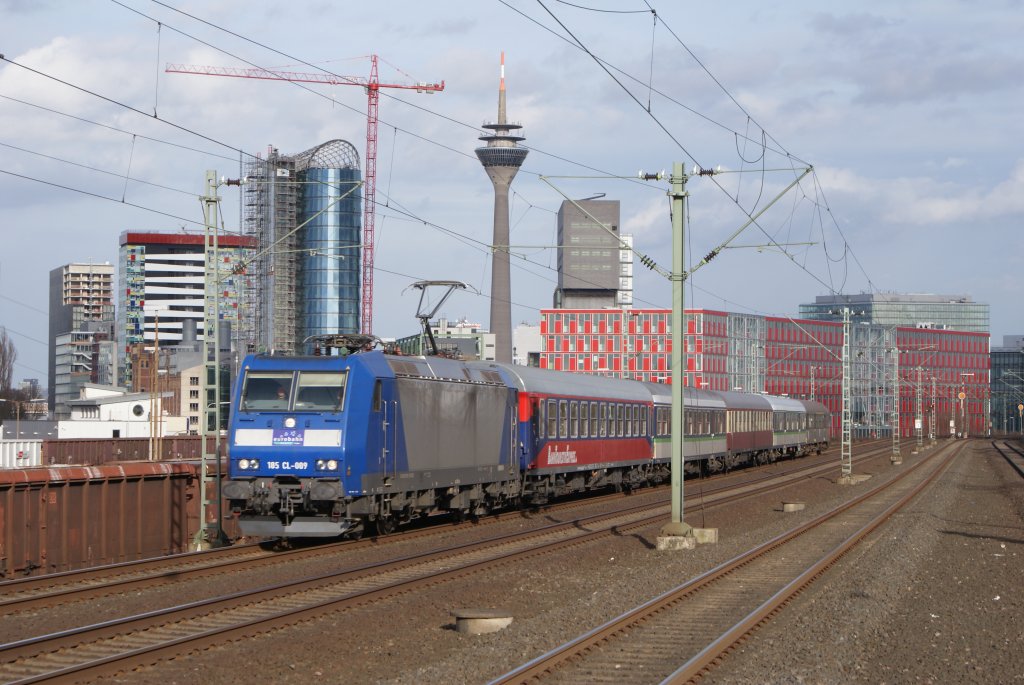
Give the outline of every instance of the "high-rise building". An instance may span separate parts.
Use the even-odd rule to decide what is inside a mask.
[[[885,326],[903,326],[989,333],[989,304],[975,302],[967,295],[907,294],[892,293],[860,293],[862,294],[817,296],[814,303],[799,305],[800,318],[814,320],[843,321],[842,308],[852,309],[853,321],[873,323]]]
[[[132,386],[132,347],[137,344],[176,346],[182,342],[186,325],[195,327],[196,339],[204,340],[205,237],[203,233],[173,233],[124,231],[120,237],[119,282],[116,334],[121,383],[128,387]],[[244,273],[257,244],[253,238],[235,234],[220,234],[218,240],[220,281],[216,289],[220,296],[221,345],[232,339],[233,325],[237,319],[245,282]]]
[[[70,263],[50,271],[49,287],[48,372],[47,401],[58,419],[71,415],[66,401],[78,398],[80,384],[88,382],[112,382],[116,377],[112,368],[99,366],[102,357],[95,343],[104,340],[103,330],[109,331],[114,318],[113,285],[114,267],[108,263]]]
[[[313,335],[360,332],[361,235],[362,195],[358,152],[347,141],[334,139],[295,155],[283,155],[271,146],[265,158],[257,157],[247,167],[248,181],[244,188],[244,232],[258,243],[259,248],[248,275],[250,287],[243,306],[246,315],[240,335],[246,351],[304,352],[303,340]]]
[[[493,185],[495,193],[492,247],[492,277],[490,299],[490,328],[495,337],[495,361],[507,363],[512,363],[511,290],[509,239],[509,208],[508,193],[510,185],[528,153],[527,149],[517,145],[526,138],[521,134],[522,124],[508,122],[506,112],[506,96],[504,74],[504,54],[502,52],[497,121],[485,123],[482,127],[491,131],[478,138],[488,144],[475,150]]]
[[[559,209],[557,221],[558,251],[558,283],[554,296],[555,308],[580,309],[592,309],[632,305],[632,267],[631,236],[622,236],[619,232],[620,204],[617,200],[589,200],[564,201]]]

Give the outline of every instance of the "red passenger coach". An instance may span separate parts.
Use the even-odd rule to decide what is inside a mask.
[[[580,374],[552,372],[528,367],[501,365],[518,387],[520,450],[524,469],[534,474],[616,468],[633,464],[650,464],[653,455],[649,424],[653,406],[652,395],[641,382]]]

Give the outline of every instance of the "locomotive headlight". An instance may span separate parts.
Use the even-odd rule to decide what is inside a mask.
[[[296,425],[296,419],[293,417],[289,417],[284,420],[284,426],[287,428],[294,428]]]
[[[240,469],[244,471],[249,469],[249,460],[247,459],[241,459],[238,463]]]
[[[331,471],[336,471],[338,468],[338,462],[332,459],[327,461],[327,469]]]
[[[259,467],[259,459],[248,459],[244,458],[239,460],[238,464],[240,470],[257,470]]]
[[[338,468],[338,462],[333,459],[327,460],[321,459],[316,460],[316,469],[319,471],[336,471]]]

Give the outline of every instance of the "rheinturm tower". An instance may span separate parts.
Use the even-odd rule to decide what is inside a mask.
[[[506,113],[506,95],[504,75],[504,54],[502,51],[497,121],[482,124],[490,132],[478,138],[487,143],[485,147],[476,148],[476,153],[493,184],[495,193],[492,250],[492,271],[490,321],[490,329],[495,337],[495,361],[512,363],[511,301],[509,235],[509,187],[528,153],[528,149],[518,146],[518,142],[526,139],[519,130],[523,127],[517,123],[508,123]]]

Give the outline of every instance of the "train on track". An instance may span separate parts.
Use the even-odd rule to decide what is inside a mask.
[[[670,480],[671,386],[497,363],[395,355],[376,350],[346,355],[250,355],[245,358],[234,392],[229,431],[229,477],[222,489],[243,534],[252,536],[321,537],[386,533],[415,518],[446,512],[459,516],[482,515],[501,508],[541,504],[555,497],[603,489],[629,490]],[[831,421],[828,409],[820,403],[783,397],[684,388],[685,468],[688,473],[711,472],[820,451],[828,447]]]

